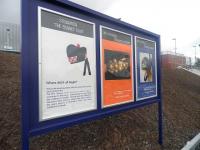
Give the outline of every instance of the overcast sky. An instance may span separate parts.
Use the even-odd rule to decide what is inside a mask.
[[[194,57],[194,48],[193,46],[195,43],[200,44],[200,13],[199,9],[200,5],[200,0],[138,0],[70,0],[72,1],[100,12],[111,16],[117,18],[122,18],[122,21],[124,21],[148,30],[156,33],[161,35],[161,43],[162,51],[174,51],[174,42],[171,38],[176,38],[177,42],[177,52],[182,53],[188,56]],[[0,0],[0,21],[16,23],[20,24],[20,0]],[[197,47],[197,56],[200,57],[200,47]]]
[[[0,21],[2,22],[6,22],[18,24],[20,23],[20,0],[0,0]]]
[[[72,1],[88,7],[96,10],[116,18],[122,18],[122,21],[124,21],[143,28],[151,31],[161,35],[161,41],[162,51],[174,51],[174,43],[173,38],[176,38],[177,44],[177,53],[183,53],[188,56],[194,57],[195,51],[193,45],[196,43],[200,44],[200,0],[164,0],[166,1],[160,0],[70,0]],[[200,57],[200,47],[196,47],[198,57]]]

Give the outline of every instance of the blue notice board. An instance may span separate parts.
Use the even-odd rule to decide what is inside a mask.
[[[87,121],[101,118],[128,110],[146,106],[152,104],[158,104],[158,117],[159,143],[162,144],[162,108],[161,85],[160,52],[160,37],[159,35],[97,12],[87,8],[65,0],[22,0],[21,10],[22,40],[22,67],[22,150],[29,150],[29,137],[43,134]],[[102,91],[105,81],[112,83],[112,79],[115,79],[115,83],[125,83],[127,79],[132,88],[126,89],[125,86],[121,89],[119,84],[113,92],[115,99],[112,100],[108,107],[103,107],[102,98]],[[101,27],[109,30],[106,35],[108,40],[102,39],[103,31]],[[108,47],[110,51],[113,55],[108,57],[103,52]],[[123,93],[128,93],[129,97],[127,102]],[[109,81],[105,76],[110,76]],[[106,62],[102,61],[106,58]]]

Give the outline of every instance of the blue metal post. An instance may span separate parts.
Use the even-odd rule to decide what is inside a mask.
[[[29,53],[28,55],[29,47],[29,35],[28,37],[29,29],[29,18],[28,14],[29,10],[29,1],[25,0],[22,0],[21,3],[21,33],[22,37],[21,48],[21,69],[22,71],[21,76],[22,86],[21,84],[22,89],[21,96],[21,103],[22,107],[21,112],[21,122],[22,126],[21,131],[21,149],[24,150],[28,150],[29,148],[29,97],[30,91],[29,93],[30,88],[29,81],[30,81],[29,76]]]
[[[159,103],[158,101],[158,124],[159,136],[159,140],[158,141],[161,146],[163,143],[163,124],[162,120],[163,122],[162,117],[163,114],[162,109],[162,101],[161,99]]]
[[[22,132],[22,139],[21,137],[22,141],[22,145],[20,146],[22,146],[22,150],[29,150],[29,136],[27,132],[25,132],[27,131],[23,129]]]
[[[158,125],[159,139],[158,141],[161,146],[163,143],[163,116],[162,101],[162,90],[161,92],[162,85],[161,87],[162,83],[162,79],[161,72],[162,74],[161,67],[161,59],[160,48],[161,50],[160,36],[157,43],[158,47],[157,47],[158,49],[157,53],[158,69],[158,84],[159,82],[158,87],[159,87],[158,94],[160,98],[159,102],[158,103]]]

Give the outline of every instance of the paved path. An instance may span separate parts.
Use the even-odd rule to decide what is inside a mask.
[[[194,69],[190,69],[180,68],[186,70],[187,71],[197,75],[200,76],[200,70]]]

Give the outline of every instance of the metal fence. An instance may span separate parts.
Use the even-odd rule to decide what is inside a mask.
[[[20,30],[20,26],[16,24],[7,23],[3,22],[0,22],[0,50],[6,51],[10,51],[19,52],[21,51],[21,45],[20,47],[21,39]]]

